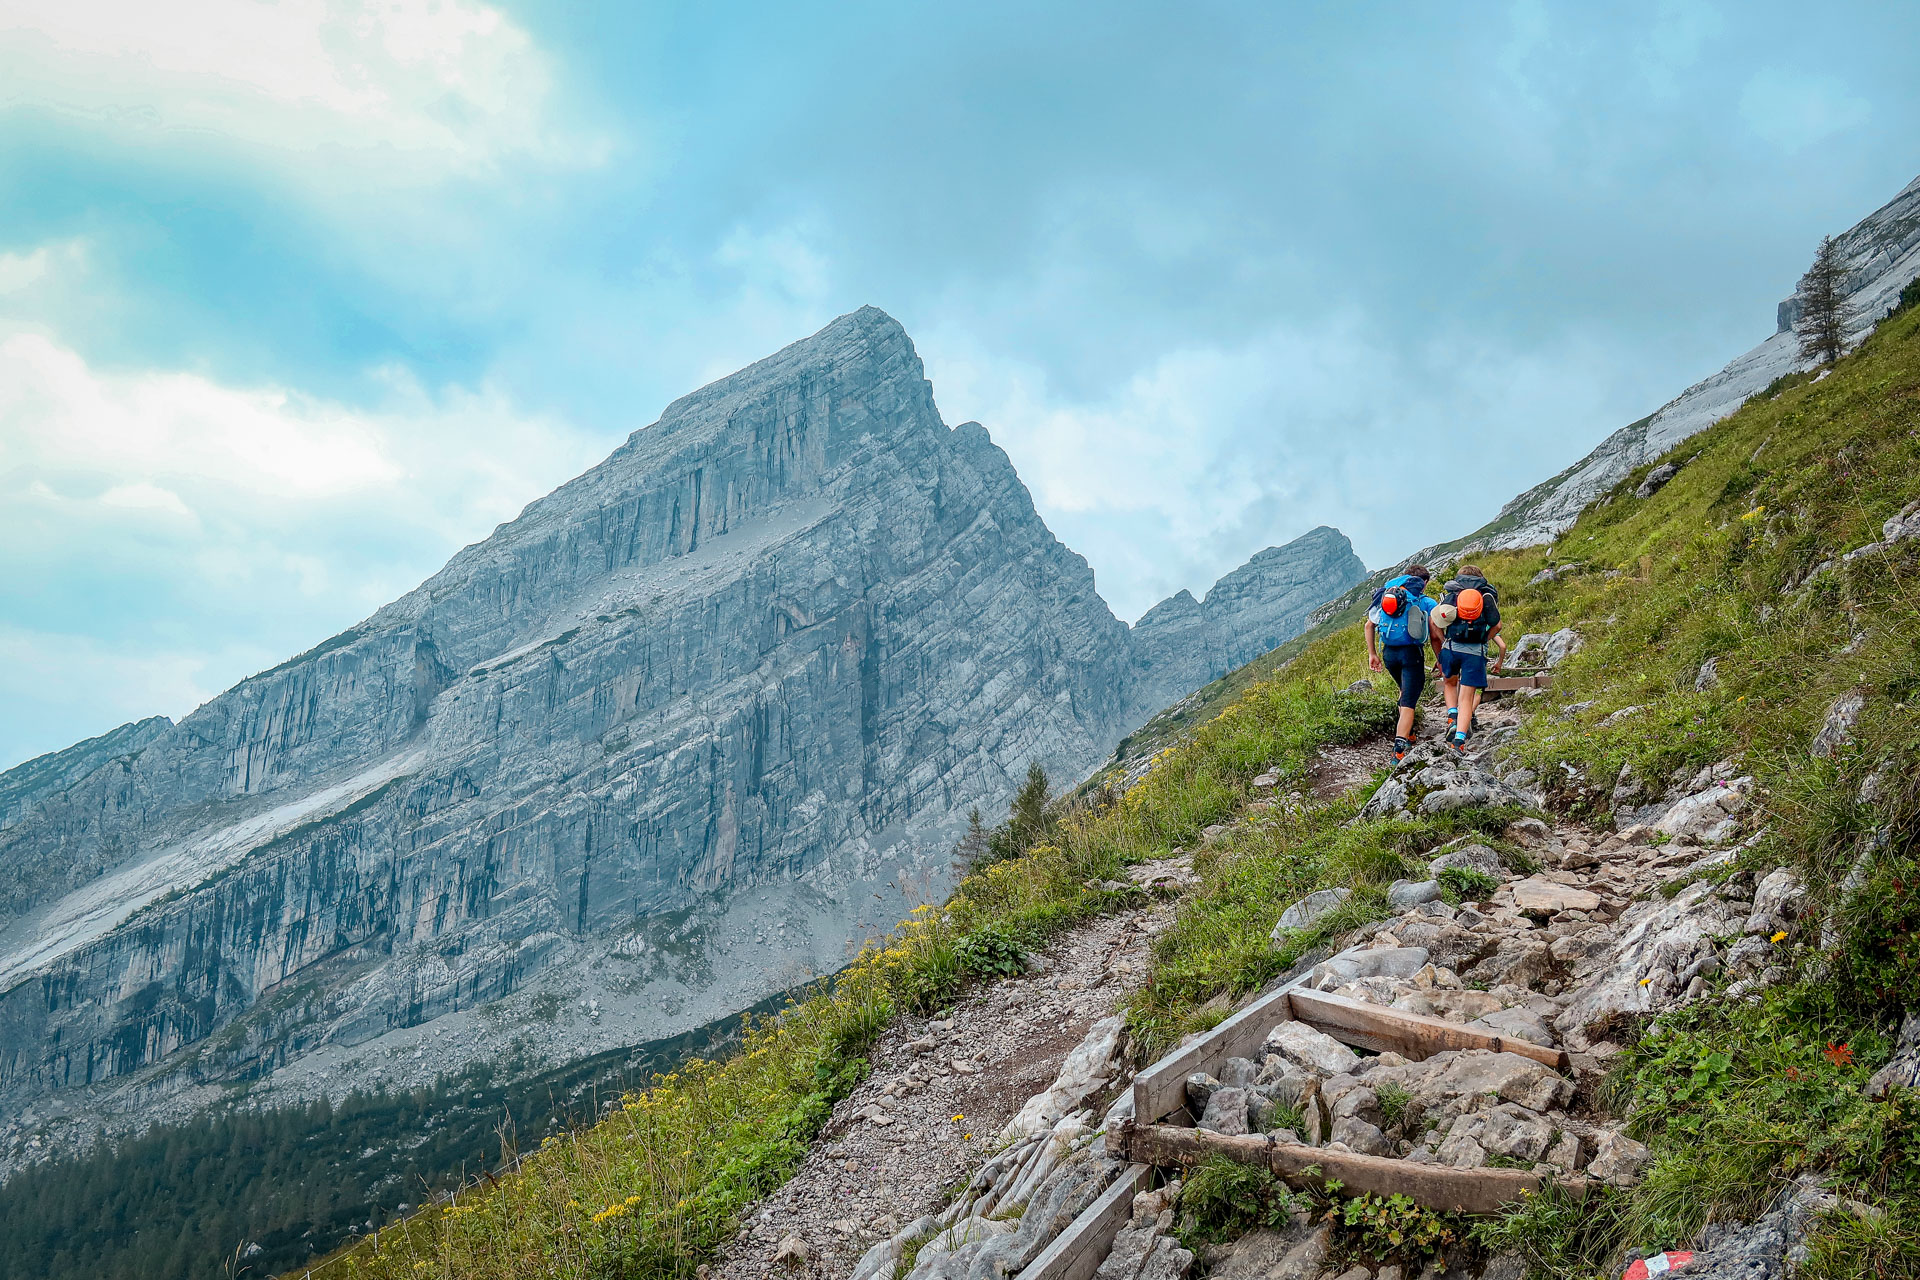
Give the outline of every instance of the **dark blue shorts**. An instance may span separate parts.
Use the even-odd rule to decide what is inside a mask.
[[[1426,646],[1417,644],[1407,645],[1382,645],[1381,652],[1384,669],[1397,681],[1400,693],[1398,705],[1404,709],[1416,706],[1423,690],[1426,671]]]
[[[1485,655],[1462,653],[1449,648],[1442,651],[1441,660],[1443,676],[1450,679],[1457,677],[1462,685],[1485,690],[1488,683],[1488,667]]]

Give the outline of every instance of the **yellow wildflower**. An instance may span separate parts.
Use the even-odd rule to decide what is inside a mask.
[[[1777,932],[1771,936],[1770,941],[1776,944],[1786,939],[1788,935],[1786,931],[1782,930]]]
[[[959,1123],[964,1119],[964,1115],[957,1114],[952,1117],[952,1122]]]

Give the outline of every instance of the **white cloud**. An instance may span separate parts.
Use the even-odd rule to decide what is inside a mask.
[[[1870,104],[1837,78],[1774,68],[1760,71],[1748,79],[1740,98],[1740,111],[1750,128],[1764,140],[1791,154],[1829,137],[1866,123],[1872,114]]]
[[[1254,553],[1326,523],[1347,531],[1368,563],[1383,564],[1488,521],[1506,498],[1560,468],[1646,408],[1607,373],[1621,367],[1619,356],[1579,337],[1532,354],[1449,338],[1409,351],[1396,347],[1361,315],[1347,313],[1311,330],[1272,326],[1233,346],[1180,347],[1152,357],[1109,396],[1079,402],[1050,386],[1040,369],[1016,355],[987,353],[963,331],[935,329],[919,341],[943,413],[950,422],[978,418],[1007,450],[1055,534],[1094,563],[1103,595],[1122,617],[1132,618],[1182,586],[1199,594]]]
[[[196,0],[160,4],[131,0],[11,0],[0,12],[0,107],[49,109],[118,131],[233,140],[271,151],[355,156],[397,175],[430,177],[447,170],[483,168],[512,153],[538,152],[550,158],[591,159],[601,153],[598,144],[560,133],[546,112],[553,79],[547,60],[526,32],[499,10],[473,0]]]
[[[245,670],[267,665],[261,652],[242,649],[215,654],[159,650],[144,646],[109,646],[88,635],[36,630],[0,621],[0,706],[7,707],[11,723],[22,727],[61,719],[83,728],[69,737],[35,735],[0,737],[0,769],[127,722],[160,713],[178,719],[218,692],[210,670],[222,666]]]
[[[101,370],[45,332],[0,329],[0,540],[9,561],[0,593],[9,674],[0,689],[0,766],[156,712],[179,715],[210,694],[351,624],[432,574],[450,554],[602,457],[610,444],[561,422],[524,413],[491,388],[430,391],[396,372],[381,375],[375,408],[357,408],[272,387],[230,387],[193,373]]]

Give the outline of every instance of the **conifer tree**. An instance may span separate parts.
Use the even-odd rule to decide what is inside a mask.
[[[1049,798],[1049,780],[1043,768],[1037,761],[1030,765],[1026,780],[1012,801],[1009,819],[1015,854],[1022,853],[1043,839],[1048,829],[1046,809]]]
[[[1845,296],[1845,268],[1831,235],[1823,238],[1812,265],[1800,280],[1796,293],[1801,308],[1795,327],[1802,357],[1830,364],[1843,353],[1849,316]]]
[[[956,872],[964,875],[987,861],[990,847],[990,834],[985,826],[979,809],[976,805],[969,811],[967,832],[955,846],[953,856]]]

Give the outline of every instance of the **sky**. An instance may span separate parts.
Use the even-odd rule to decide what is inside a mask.
[[[1764,338],[1820,236],[1848,228],[1920,173],[1920,6],[1763,4],[1241,4],[481,3],[476,0],[0,0],[0,768],[153,713],[174,716],[362,618],[646,424],[672,399],[869,303],[891,312],[915,339],[947,421],[980,420],[1008,452],[1056,535],[1091,561],[1104,596],[1127,619],[1321,523],[1340,527],[1374,566],[1481,525],[1507,500]]]

